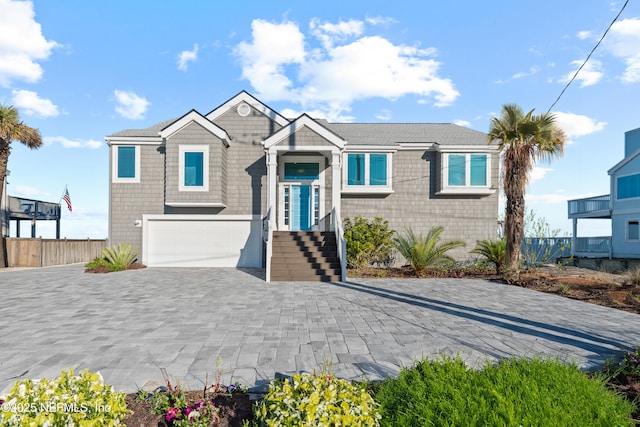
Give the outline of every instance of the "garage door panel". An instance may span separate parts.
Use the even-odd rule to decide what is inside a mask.
[[[262,261],[262,245],[260,220],[186,220],[156,219],[148,221],[146,228],[146,243],[147,265],[151,266],[178,267],[261,267]]]

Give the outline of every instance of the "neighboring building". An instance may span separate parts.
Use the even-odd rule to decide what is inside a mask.
[[[610,178],[610,194],[588,198],[568,201],[568,217],[573,220],[574,252],[575,256],[621,258],[640,258],[640,128],[625,132],[625,158],[608,171]],[[611,236],[591,237],[577,237],[577,222],[579,218],[597,219],[595,218],[611,219]]]
[[[150,266],[186,266],[265,267],[267,280],[295,280],[302,279],[339,280],[345,278],[344,247],[341,232],[342,218],[359,215],[369,218],[379,216],[389,221],[390,226],[401,233],[407,226],[425,235],[432,226],[444,225],[443,239],[463,239],[469,246],[454,253],[457,258],[465,259],[477,240],[496,237],[499,157],[496,145],[488,145],[486,134],[451,124],[330,123],[304,114],[293,120],[287,119],[244,91],[205,115],[193,110],[178,119],[172,119],[145,129],[126,130],[106,137],[110,150],[110,203],[109,236],[111,244],[129,242],[140,251],[142,262]]]

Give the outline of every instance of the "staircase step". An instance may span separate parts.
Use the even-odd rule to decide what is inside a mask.
[[[334,232],[318,231],[274,231],[272,243],[271,276],[271,281],[339,281],[341,277],[341,267],[337,252],[337,246]]]

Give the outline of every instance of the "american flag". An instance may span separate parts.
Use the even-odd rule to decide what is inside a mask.
[[[65,186],[65,192],[63,196],[63,200],[66,202],[69,212],[72,212],[72,206],[71,201],[68,190]]]

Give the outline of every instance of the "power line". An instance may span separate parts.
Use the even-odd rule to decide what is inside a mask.
[[[566,85],[562,90],[556,99],[553,103],[548,110],[547,112],[548,114],[557,103],[570,85],[575,79],[579,73],[587,63],[592,55],[601,43],[606,35],[622,13],[630,0],[626,0],[619,12],[607,28],[597,43],[588,55],[585,60]]]

